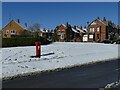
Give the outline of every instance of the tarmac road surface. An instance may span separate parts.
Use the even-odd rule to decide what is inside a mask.
[[[119,60],[113,60],[113,61],[102,63],[94,64],[80,67],[76,67],[71,69],[68,69],[57,72],[58,71],[52,72],[48,72],[40,74],[30,76],[26,77],[18,78],[16,79],[3,81],[3,88],[100,88],[105,86],[109,83],[110,83],[114,82],[118,80],[119,72],[120,69],[118,63]]]

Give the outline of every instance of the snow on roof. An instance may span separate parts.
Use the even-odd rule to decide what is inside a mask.
[[[66,27],[65,23],[64,25],[63,23],[62,26]]]
[[[43,32],[44,32],[44,29],[41,28],[40,31]]]
[[[72,31],[76,33],[80,33],[78,31],[73,28],[72,27]]]
[[[105,25],[108,25],[106,24],[102,21],[98,19],[96,19]]]
[[[48,29],[42,29],[41,27],[40,31],[44,33],[46,33],[50,30]]]
[[[85,28],[82,29],[87,32],[87,29]]]
[[[105,24],[102,20],[96,19],[89,24],[90,25],[97,20],[103,24],[107,26],[106,22]]]
[[[85,32],[83,30],[77,27],[75,28],[81,32]]]
[[[28,30],[28,27],[24,27],[23,26],[24,30]]]

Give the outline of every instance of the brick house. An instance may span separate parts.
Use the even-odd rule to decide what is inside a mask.
[[[66,26],[65,24],[61,24],[61,25],[56,27],[55,32],[57,37],[57,41],[62,42],[68,41],[77,42],[83,41],[83,33],[85,33],[85,31],[81,28],[83,27],[73,26],[73,27],[69,24],[67,22]]]
[[[44,28],[45,29],[40,29],[40,33],[39,36],[45,38],[46,38],[46,39],[51,41],[52,39],[53,34],[54,34],[53,30],[46,29]]]
[[[82,42],[83,40],[83,36],[86,32],[85,29],[82,28],[82,26],[78,27],[79,26],[76,26],[72,27],[73,38],[72,41],[75,42]]]
[[[65,42],[66,40],[66,35],[67,31],[66,33],[67,26],[63,24],[61,24],[61,25],[56,27],[56,31],[55,32],[57,35],[58,40],[57,41],[61,42]]]
[[[5,38],[10,38],[16,36],[18,36],[24,34],[24,29],[20,24],[20,23],[13,20],[9,22],[2,30],[2,37]]]
[[[116,32],[117,34],[117,29],[112,27],[113,26],[110,26],[108,21],[107,21],[105,17],[104,16],[103,20],[101,20],[98,18],[90,23],[88,26],[88,33],[87,31],[88,35],[88,41],[91,42],[102,42],[103,40],[110,39],[110,33],[112,32]]]

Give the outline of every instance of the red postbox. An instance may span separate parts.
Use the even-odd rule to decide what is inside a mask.
[[[40,59],[41,53],[41,49],[40,42],[35,42],[36,48],[36,57],[39,57]]]

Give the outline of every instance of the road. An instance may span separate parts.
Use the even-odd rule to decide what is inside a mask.
[[[104,86],[108,83],[110,83],[114,82],[118,80],[118,73],[119,69],[118,64],[118,60],[114,60],[114,61],[107,62],[105,63],[101,63],[90,65],[79,67],[71,68],[73,69],[68,69],[57,72],[58,71],[52,72],[39,74],[27,77],[20,78],[12,80],[3,81],[3,88],[99,88]]]

